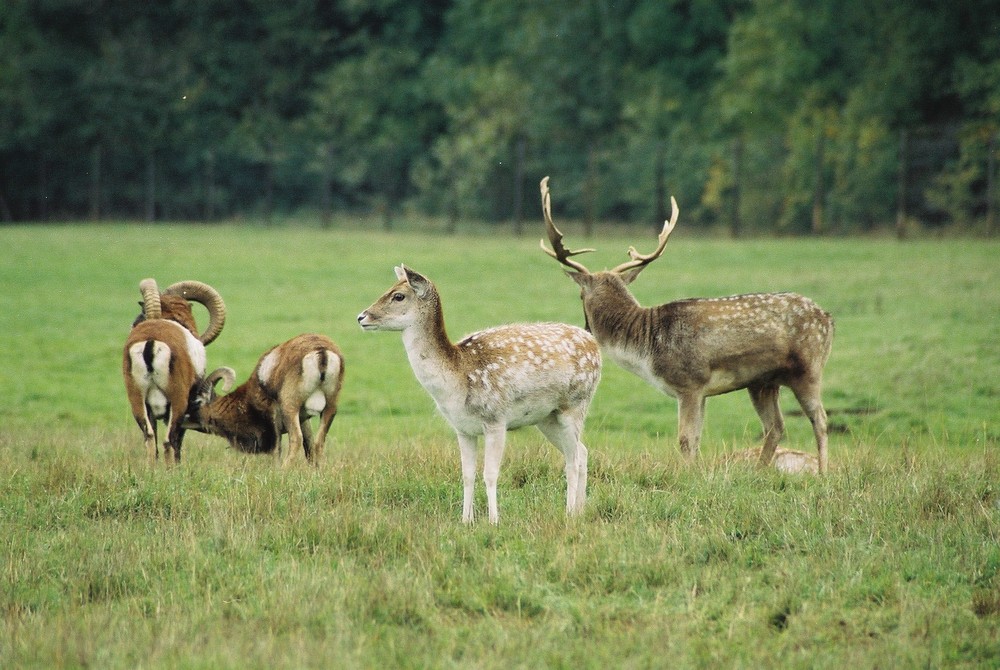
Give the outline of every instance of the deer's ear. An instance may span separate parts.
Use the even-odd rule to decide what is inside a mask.
[[[428,295],[431,289],[431,282],[423,276],[416,272],[402,265],[400,267],[404,275],[400,280],[405,280],[414,291],[418,298],[423,299]]]
[[[619,273],[619,275],[623,282],[627,285],[633,282],[638,276],[645,267],[644,265]]]
[[[566,275],[572,279],[582,288],[589,288],[592,284],[592,275],[584,272],[566,271]]]

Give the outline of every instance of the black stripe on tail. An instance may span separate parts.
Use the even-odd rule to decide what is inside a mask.
[[[155,340],[150,339],[146,341],[143,351],[143,359],[147,373],[152,373],[153,369],[153,364]]]
[[[325,349],[318,350],[319,356],[318,366],[319,368],[319,379],[321,383],[325,382],[329,362],[328,359],[329,358],[328,353]]]

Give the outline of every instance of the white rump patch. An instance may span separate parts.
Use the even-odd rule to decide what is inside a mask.
[[[187,352],[197,375],[202,376],[205,374],[206,364],[206,352],[204,344],[186,328],[174,321],[166,320],[164,322],[169,324],[173,327],[178,328],[183,334],[185,338]]]
[[[279,350],[276,348],[266,355],[261,361],[258,370],[258,379],[261,384],[267,385],[272,375],[278,360]]]
[[[326,350],[327,364],[324,379],[320,381],[320,352],[311,352],[302,358],[302,377],[300,383],[300,389],[303,396],[308,395],[311,403],[316,394],[332,393],[339,377],[341,361],[339,356],[331,350]],[[322,405],[325,406],[325,398]]]
[[[166,418],[167,414],[168,401],[165,395],[157,388],[151,388],[147,394],[145,400],[151,410],[152,416],[151,418],[160,419]]]
[[[145,403],[149,405],[154,418],[165,418],[167,413],[168,401],[165,394],[169,383],[171,354],[169,347],[164,342],[153,340],[152,371],[147,370],[144,358],[145,341],[133,344],[129,349],[129,354],[131,361],[131,376],[137,388],[141,390]]]
[[[319,356],[318,352],[311,352],[303,357],[301,365],[302,376],[300,383],[303,394],[312,392],[315,389],[319,388]]]
[[[308,415],[315,416],[321,414],[326,407],[326,398],[322,390],[315,390],[307,399],[304,406]]]
[[[187,340],[187,348],[195,373],[199,376],[204,376],[206,369],[206,352],[204,344],[194,336],[187,329],[183,329]]]

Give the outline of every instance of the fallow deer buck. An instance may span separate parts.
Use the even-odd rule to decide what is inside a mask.
[[[564,455],[567,484],[566,511],[571,515],[578,513],[585,503],[587,476],[587,449],[580,440],[585,418],[600,377],[601,357],[598,344],[590,334],[578,327],[555,323],[510,324],[479,331],[453,344],[446,333],[440,296],[432,281],[404,266],[395,268],[397,283],[357,317],[363,330],[402,331],[402,340],[415,376],[457,434],[460,449],[464,489],[463,522],[473,522],[473,497],[477,466],[477,436],[485,435],[483,477],[487,491],[489,522],[498,523],[497,484],[507,430],[534,424]]]
[[[706,397],[746,388],[765,431],[759,465],[769,466],[785,427],[778,401],[780,385],[790,387],[813,427],[817,447],[819,473],[827,471],[827,417],[821,399],[822,371],[831,351],[834,326],[831,316],[809,299],[794,293],[760,293],[717,298],[680,300],[653,307],[641,307],[627,287],[646,266],[661,255],[679,216],[676,201],[671,197],[672,213],[658,237],[658,247],[650,254],[640,254],[633,246],[628,249],[629,260],[610,270],[592,272],[571,257],[593,249],[569,250],[563,245],[563,234],[553,225],[547,176],[541,182],[542,209],[552,250],[542,241],[542,250],[572,270],[566,273],[580,286],[586,325],[609,358],[678,401],[680,451],[691,459],[697,455],[704,418]]]

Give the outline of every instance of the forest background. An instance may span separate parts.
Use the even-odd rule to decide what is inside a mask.
[[[860,0],[580,0],[538,3],[521,0],[282,0],[178,0],[142,3],[106,0],[8,0],[0,5],[0,219],[10,221],[101,219],[205,221],[312,216],[328,225],[341,213],[389,228],[404,217],[434,217],[451,230],[465,219],[515,226],[536,220],[538,178],[549,173],[558,182],[558,214],[587,222],[645,222],[652,226],[666,218],[669,194],[679,198],[687,227],[720,228],[732,234],[850,233],[894,229],[900,236],[926,229],[997,233],[997,141],[1000,128],[1000,8],[994,0],[871,2]]]

